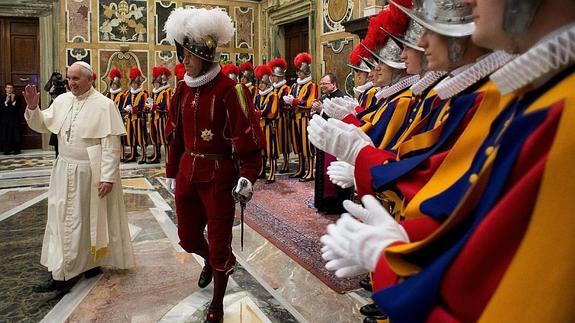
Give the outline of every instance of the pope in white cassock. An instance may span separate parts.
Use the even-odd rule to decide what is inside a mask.
[[[52,169],[48,197],[48,217],[42,249],[41,262],[52,274],[52,280],[36,289],[40,292],[70,288],[71,279],[85,272],[92,273],[99,270],[99,266],[109,266],[121,269],[134,267],[134,260],[124,203],[119,166],[121,157],[120,136],[125,134],[122,119],[113,101],[101,94],[92,87],[92,68],[88,63],[76,62],[69,67],[67,75],[71,92],[58,96],[49,108],[42,110],[38,109],[39,95],[35,86],[31,85],[26,86],[24,94],[27,105],[25,118],[30,128],[41,133],[57,133],[60,152]]]

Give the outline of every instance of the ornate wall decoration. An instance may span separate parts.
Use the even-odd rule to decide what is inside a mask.
[[[238,48],[253,48],[254,30],[254,12],[253,8],[245,7],[235,7],[235,23],[236,28],[235,41],[235,46]]]
[[[242,63],[246,61],[250,61],[253,65],[254,61],[254,57],[253,54],[249,53],[236,53],[235,56],[235,62],[238,66]]]
[[[99,40],[103,42],[122,42],[147,43],[147,0],[99,0]]]
[[[230,57],[231,57],[229,52],[221,52],[220,55],[220,62],[223,64],[231,63],[230,61]]]
[[[91,42],[90,32],[91,2],[90,0],[66,0],[65,6],[66,18],[66,36],[67,42],[82,43],[80,42],[87,43]]]
[[[167,19],[169,15],[176,7],[176,3],[174,2],[160,0],[156,0],[155,7],[155,26],[156,44],[169,45],[169,43],[166,37],[166,33],[164,30],[164,26]]]
[[[132,66],[136,66],[141,70],[145,79],[144,83],[144,87],[149,86],[145,82],[147,81],[148,71],[151,70],[148,66],[148,51],[132,51],[124,52],[112,50],[99,50],[100,69],[99,70],[99,79],[101,82],[100,91],[103,92],[107,91],[109,84],[109,80],[108,75],[111,68],[116,66],[122,73],[122,78],[121,80],[122,88],[128,89],[129,85],[129,72]]]
[[[91,51],[90,49],[78,48],[67,48],[66,51],[67,55],[66,56],[66,67],[71,66],[74,62],[81,61],[91,64]]]
[[[344,31],[344,26],[343,28],[342,23],[350,20],[353,14],[353,0],[323,0],[323,22],[322,33],[330,33],[335,32]]]
[[[348,76],[350,73],[350,69],[347,65],[349,55],[353,48],[353,38],[348,38],[322,43],[323,67],[323,74],[327,73],[331,73],[335,74],[339,81],[339,85],[342,90],[347,87],[348,80]]]

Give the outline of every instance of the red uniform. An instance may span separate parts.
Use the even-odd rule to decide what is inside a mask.
[[[232,229],[235,207],[235,203],[232,197],[232,189],[241,175],[254,183],[261,165],[261,147],[263,147],[263,135],[256,119],[253,105],[245,87],[237,84],[220,72],[213,80],[201,86],[192,88],[184,82],[179,82],[172,100],[172,108],[169,113],[166,135],[170,142],[169,158],[166,164],[166,173],[168,178],[176,178],[176,187],[175,196],[180,244],[186,251],[198,254],[206,259],[215,270],[228,271],[235,265],[235,258],[231,251]],[[204,237],[203,232],[206,224],[208,228],[208,242]]]

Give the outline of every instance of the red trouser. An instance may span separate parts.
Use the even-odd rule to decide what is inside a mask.
[[[232,240],[232,229],[235,211],[235,202],[232,196],[232,192],[235,182],[212,182],[190,183],[185,176],[179,173],[176,182],[175,200],[178,223],[178,233],[180,240],[180,245],[188,252],[197,254],[208,260],[210,264],[215,270],[226,271],[232,268],[235,264],[235,257],[232,252],[231,244]],[[208,231],[208,242],[204,236],[204,229],[207,225]]]

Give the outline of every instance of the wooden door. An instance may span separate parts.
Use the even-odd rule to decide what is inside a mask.
[[[308,19],[306,18],[283,26],[285,35],[285,47],[286,53],[285,58],[288,63],[288,67],[286,75],[287,84],[291,85],[297,80],[296,69],[293,62],[296,55],[301,52],[310,52],[309,43],[309,32]]]
[[[29,129],[23,116],[26,105],[21,94],[27,84],[35,84],[41,92],[44,84],[39,84],[39,23],[37,18],[18,18],[0,17],[0,43],[3,55],[0,59],[1,63],[0,65],[2,86],[2,93],[4,90],[4,83],[9,82],[15,86],[15,93],[20,96],[20,100],[21,104],[20,109],[21,113],[20,126],[22,137],[22,149],[38,149],[42,148],[41,135]]]

